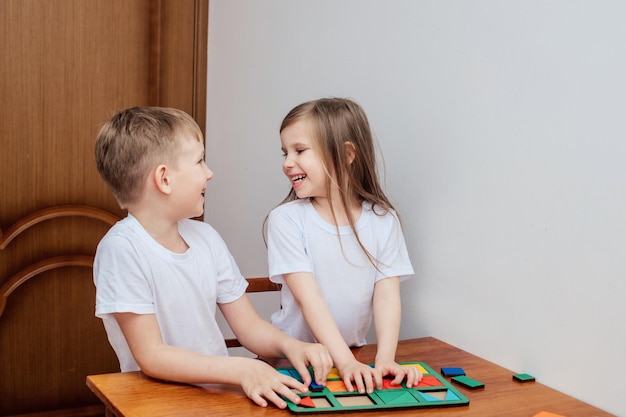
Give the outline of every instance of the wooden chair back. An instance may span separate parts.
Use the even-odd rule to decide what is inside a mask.
[[[33,414],[39,416],[101,416],[105,410],[99,399],[85,385],[86,375],[119,371],[119,363],[113,350],[109,345],[103,325],[94,315],[95,295],[92,272],[93,256],[98,241],[120,217],[102,209],[84,205],[59,205],[45,208],[29,213],[0,232],[0,368],[3,376],[0,380],[0,415]]]

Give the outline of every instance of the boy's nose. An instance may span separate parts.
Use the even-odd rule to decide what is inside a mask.
[[[211,180],[213,178],[214,174],[212,170],[205,165],[205,170],[207,181]]]

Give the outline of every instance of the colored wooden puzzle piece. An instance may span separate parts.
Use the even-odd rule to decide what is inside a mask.
[[[327,377],[327,379],[340,379],[339,371],[338,371],[336,367],[333,367],[329,373]]]
[[[397,384],[393,383],[393,379],[391,378],[383,378],[382,383],[382,389],[403,389],[403,387],[401,384]]]
[[[532,376],[528,374],[524,373],[519,373],[521,374],[516,374],[512,376],[513,380],[520,382],[531,382],[535,381],[535,378]]]
[[[312,381],[309,386],[309,389],[314,392],[316,392],[323,391],[324,387],[325,386],[321,385],[318,384],[314,381]]]
[[[347,389],[343,381],[339,380],[334,380],[332,381],[327,381],[326,387],[332,392],[343,392],[347,391]]]
[[[311,397],[307,396],[305,397],[301,397],[301,399],[299,405],[299,406],[309,408],[316,408],[316,407]]]
[[[559,414],[557,414],[545,411],[542,411],[537,414],[536,414],[532,417],[566,417]]]
[[[465,375],[465,371],[462,368],[458,367],[442,367],[441,370],[441,374],[444,376],[449,376],[451,377],[456,376],[460,376]]]
[[[432,375],[426,375],[422,377],[422,378],[419,382],[417,386],[417,387],[436,386],[440,386],[445,385],[434,376]]]
[[[418,363],[410,363],[408,364],[401,364],[401,367],[413,367],[417,368],[422,375],[425,375],[429,373],[429,371],[420,364]]]
[[[452,401],[458,400],[459,398],[455,393],[447,389],[445,390],[418,392],[421,397],[425,400],[429,402]]]
[[[413,395],[406,391],[385,391],[378,394],[381,399],[387,404],[398,405],[404,405],[402,404],[408,405],[417,403],[417,401]]]
[[[451,377],[451,381],[455,382],[464,386],[470,389],[473,389],[484,388],[484,384],[481,382],[463,375],[459,376]]]

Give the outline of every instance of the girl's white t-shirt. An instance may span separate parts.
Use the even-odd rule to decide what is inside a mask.
[[[356,224],[360,240],[377,261],[375,268],[362,250],[349,226],[339,227],[339,236],[336,227],[323,220],[307,198],[286,203],[272,210],[268,218],[267,227],[269,275],[272,281],[284,284],[283,274],[298,272],[311,272],[315,277],[328,307],[344,339],[349,346],[363,346],[372,321],[372,301],[375,282],[388,277],[399,277],[402,281],[414,274],[399,221],[394,211],[380,215],[381,210],[374,211],[369,203],[363,203],[361,214]],[[272,323],[286,333],[300,340],[311,342],[316,341],[287,285],[283,285],[281,292],[281,308],[271,316]]]

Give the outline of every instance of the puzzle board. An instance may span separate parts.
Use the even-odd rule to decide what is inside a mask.
[[[323,413],[376,410],[402,408],[416,408],[462,406],[469,404],[469,400],[448,381],[423,362],[400,362],[401,366],[416,366],[424,376],[417,387],[407,388],[403,381],[402,385],[390,385],[391,379],[384,379],[383,389],[377,390],[370,394],[364,394],[348,392],[335,367],[328,375],[326,386],[320,391],[311,391],[305,394],[297,393],[303,400],[299,406],[287,400],[289,410],[294,413],[302,414],[307,413]],[[293,368],[276,368],[279,372],[293,377],[301,381],[300,374]]]

